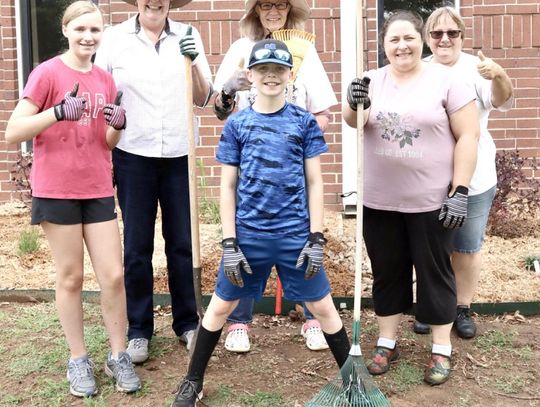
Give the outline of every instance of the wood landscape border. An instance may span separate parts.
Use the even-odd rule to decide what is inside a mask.
[[[487,303],[472,303],[471,310],[480,315],[496,315],[519,312],[522,316],[540,315],[540,301],[534,301],[530,302],[509,302]],[[55,295],[55,291],[50,289],[38,290],[32,290],[16,289],[14,290],[0,290],[0,302],[17,302],[21,303],[44,302],[50,302],[54,301]],[[273,315],[275,310],[275,297],[271,296],[265,296],[260,301],[255,303],[254,312],[269,315]],[[353,297],[333,297],[334,303],[337,309],[342,310],[352,310],[354,301]],[[83,291],[82,296],[84,302],[95,303],[99,302],[100,291]],[[154,294],[154,306],[167,306],[171,303],[169,294]],[[287,315],[290,311],[295,309],[296,302],[290,301],[283,299],[282,306],[281,315]],[[362,308],[373,309],[373,304],[372,298],[366,297],[362,297]],[[211,297],[210,295],[203,295],[203,306],[207,306]],[[414,306],[409,312],[414,315]]]

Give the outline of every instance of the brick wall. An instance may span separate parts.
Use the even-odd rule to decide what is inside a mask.
[[[516,108],[507,113],[493,113],[490,122],[490,129],[499,149],[519,149],[523,156],[540,157],[540,89],[540,3],[532,0],[461,0],[461,12],[467,25],[465,47],[468,52],[482,50],[484,54],[497,60],[509,73],[515,86]],[[238,21],[243,14],[244,1],[234,0],[194,0],[190,5],[171,13],[172,18],[191,23],[201,32],[211,69],[214,75],[230,44],[239,37]],[[14,0],[0,0],[0,38],[1,44],[0,79],[2,83],[0,90],[0,202],[18,198],[9,179],[9,173],[18,151],[16,146],[7,146],[3,140],[5,125],[17,97],[16,69]],[[305,29],[316,34],[316,46],[337,96],[341,101],[340,46],[340,21],[339,0],[307,0],[312,8],[312,16]],[[326,138],[331,150],[322,157],[324,183],[326,208],[341,210],[342,159],[341,150],[341,124],[340,105],[331,109],[332,117]],[[210,108],[196,109],[196,113],[201,119],[201,144],[196,152],[204,164],[203,176],[208,187],[205,192],[207,197],[218,197],[220,169],[214,158],[222,124],[214,117]],[[376,0],[366,0],[367,59],[369,68],[376,68],[377,46]],[[135,8],[119,0],[100,0],[99,4],[105,14],[106,23],[114,24],[121,22],[136,12]]]

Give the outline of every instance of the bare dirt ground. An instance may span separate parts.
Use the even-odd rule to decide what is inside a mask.
[[[517,314],[500,316],[477,316],[479,331],[476,339],[466,341],[453,336],[454,353],[452,379],[442,386],[431,387],[421,383],[422,372],[430,351],[430,336],[419,336],[411,332],[412,316],[405,317],[402,322],[399,342],[402,352],[401,360],[385,376],[375,379],[394,407],[422,406],[471,407],[540,406],[540,316],[527,317]],[[311,352],[304,345],[299,332],[302,321],[291,317],[257,315],[251,330],[252,351],[244,355],[230,354],[223,349],[223,337],[210,363],[205,386],[205,405],[214,407],[221,406],[303,406],[327,381],[334,378],[337,372],[329,351]],[[539,226],[536,221],[530,224],[531,233],[515,239],[505,239],[488,236],[484,248],[483,275],[475,302],[539,301],[540,276],[525,267],[525,257],[540,253],[540,239],[535,231]],[[55,275],[47,243],[40,230],[40,249],[32,255],[18,255],[18,242],[21,231],[30,228],[28,211],[18,203],[0,206],[0,268],[1,272],[0,289],[53,289]],[[107,406],[165,406],[170,402],[178,380],[187,370],[188,356],[184,347],[179,345],[170,327],[170,311],[166,309],[156,309],[156,339],[152,342],[154,358],[137,369],[147,386],[143,394],[134,398],[113,394],[107,397]],[[326,220],[328,243],[325,264],[336,296],[351,296],[353,291],[355,219],[344,219],[337,213],[327,213]],[[220,229],[215,225],[201,225],[201,253],[203,268],[203,292],[211,293],[219,256]],[[163,246],[158,225],[156,229],[156,248],[154,260],[156,291],[166,292]],[[362,312],[362,348],[367,356],[376,340],[377,330],[372,310]],[[238,401],[238,394],[255,401],[257,392],[280,394],[280,402],[259,403]],[[87,260],[85,282],[85,290],[99,289]],[[365,296],[370,296],[371,280],[367,257],[364,268],[363,290]],[[28,383],[6,382],[11,391],[26,391]],[[344,310],[342,316],[349,332],[352,320],[350,313]],[[81,406],[88,404],[71,398],[69,403],[60,405]],[[230,401],[224,394],[230,391],[237,396]],[[9,312],[10,304],[1,304],[0,310]],[[273,283],[267,289],[269,295],[273,295]],[[9,353],[9,343],[1,348]]]

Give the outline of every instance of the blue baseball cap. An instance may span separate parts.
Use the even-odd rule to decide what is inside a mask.
[[[288,49],[287,45],[281,41],[273,39],[266,39],[256,43],[253,47],[247,68],[250,69],[254,66],[266,63],[271,63],[286,66],[290,68],[293,68],[293,59],[291,54]]]

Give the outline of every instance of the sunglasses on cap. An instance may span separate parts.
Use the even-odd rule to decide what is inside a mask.
[[[290,53],[286,50],[278,49],[273,50],[264,48],[265,49],[260,49],[253,52],[252,56],[252,60],[259,61],[267,59],[276,59],[284,62],[291,63],[292,61],[292,57]]]
[[[273,6],[274,7],[278,10],[285,10],[288,8],[289,4],[288,2],[280,2],[276,3],[268,2],[258,2],[259,7],[263,10],[267,11],[271,10]]]
[[[441,39],[445,33],[447,34],[448,38],[453,39],[455,39],[459,37],[461,33],[461,30],[449,30],[447,31],[437,30],[435,31],[430,31],[429,33],[432,39]]]

